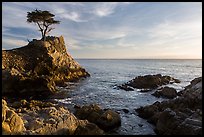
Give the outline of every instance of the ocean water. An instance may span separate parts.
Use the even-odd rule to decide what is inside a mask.
[[[103,108],[109,108],[114,110],[121,114],[122,126],[112,131],[110,134],[131,135],[154,135],[155,133],[153,130],[154,126],[150,124],[145,120],[137,116],[136,108],[154,103],[156,101],[161,101],[166,99],[158,98],[151,95],[152,91],[144,93],[138,92],[137,90],[133,91],[127,91],[115,89],[116,85],[124,83],[132,79],[137,76],[145,75],[150,74],[157,74],[168,75],[178,79],[182,82],[178,84],[170,84],[166,86],[174,87],[178,91],[182,90],[186,86],[191,83],[189,82],[195,78],[202,76],[202,60],[154,60],[142,59],[138,60],[130,59],[117,60],[87,59],[78,59],[79,64],[83,67],[90,73],[91,77],[87,78],[76,83],[67,83],[71,86],[67,87],[61,88],[60,89],[64,95],[60,98],[56,97],[54,100],[68,107],[72,110],[74,105],[86,105],[94,103],[99,104]],[[126,109],[130,112],[126,113],[122,109]]]

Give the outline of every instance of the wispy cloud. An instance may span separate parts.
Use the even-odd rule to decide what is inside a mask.
[[[121,5],[125,4],[126,5],[131,3],[129,2],[111,2],[105,3],[106,2],[97,4],[92,12],[94,14],[100,17],[108,16],[109,15],[115,12],[115,8],[119,5]]]
[[[80,35],[80,31],[77,35],[76,39],[83,40],[93,41],[98,40],[106,40],[117,39],[125,37],[127,35],[126,32],[114,31],[110,31],[104,30],[102,31],[88,31],[81,34]]]
[[[92,12],[95,14],[102,17],[105,16],[107,16],[113,13],[115,8],[117,5],[117,3],[113,3],[109,2],[111,3],[100,3],[96,6],[94,11]]]
[[[2,8],[2,25],[3,29],[5,27],[13,27],[13,28],[17,27],[22,28],[27,28],[33,30],[35,29],[34,24],[29,24],[25,21],[27,21],[27,12],[30,11],[29,8],[27,8],[26,3],[24,4],[15,3],[9,2],[10,3],[4,2],[3,1]],[[34,8],[31,9],[33,10],[36,8],[32,9]],[[30,4],[29,2],[28,4]],[[31,6],[27,6],[29,7]]]
[[[169,47],[168,50],[174,50],[174,48],[171,48],[172,47],[178,47],[176,48],[175,49],[180,50],[180,52],[182,52],[182,48],[184,52],[187,49],[183,49],[185,46],[186,48],[188,44],[189,45],[196,47],[201,47],[202,43],[199,39],[201,39],[202,35],[202,29],[201,31],[202,25],[202,23],[200,19],[199,19],[195,21],[194,20],[186,22],[185,21],[181,22],[176,22],[168,21],[161,23],[149,30],[148,31],[148,35],[149,39],[148,41],[149,43],[144,44],[149,47],[154,47],[163,50],[163,53],[167,48],[165,47]]]
[[[90,2],[89,3],[83,2],[51,2],[47,3],[43,2],[22,2],[24,3],[3,2],[2,7],[2,30],[3,48],[7,49],[25,45],[28,39],[38,38],[41,36],[37,26],[34,24],[28,24],[26,21],[26,13],[35,9],[47,10],[54,14],[56,19],[61,21],[50,34],[57,36],[63,35],[69,52],[74,53],[75,57],[83,58],[90,57],[108,57],[113,58],[122,57],[126,58],[165,57],[176,57],[181,56],[202,57],[202,3],[168,3],[118,2],[96,2],[98,3]]]
[[[198,20],[194,21],[193,19],[192,21],[184,22],[186,21],[180,22],[176,22],[168,21],[161,23],[152,29],[151,28],[150,35],[155,38],[166,39],[187,39],[195,37],[200,37],[202,34],[202,32],[200,28],[202,27],[202,22],[201,22]]]
[[[11,47],[15,47],[15,48],[27,45],[29,43],[23,40],[16,39],[10,38],[5,38],[1,40],[3,41],[2,42],[5,47],[8,47],[6,46]],[[6,49],[4,48],[2,47],[2,49]]]
[[[79,41],[75,39],[74,39],[70,36],[65,35],[64,37],[67,38],[65,39],[69,41],[65,41],[66,43],[66,44],[67,49],[71,50],[69,49],[74,50],[78,50],[83,48],[80,46],[78,45],[80,45],[80,41]]]
[[[76,22],[87,22],[87,20],[83,20],[80,18],[80,14],[76,12],[71,12],[69,13],[63,13],[59,14],[60,18],[64,19],[68,19]]]

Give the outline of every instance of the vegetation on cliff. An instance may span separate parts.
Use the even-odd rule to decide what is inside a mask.
[[[42,11],[37,9],[31,12],[27,12],[27,22],[30,23],[34,23],[38,25],[39,29],[40,33],[41,31],[42,38],[45,42],[46,37],[46,33],[47,35],[51,30],[55,29],[54,28],[50,26],[54,24],[58,24],[61,22],[56,20],[55,21],[54,16],[56,16],[48,11]]]

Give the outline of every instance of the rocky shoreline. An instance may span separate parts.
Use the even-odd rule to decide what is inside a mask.
[[[142,89],[140,92],[156,91],[150,95],[157,97],[161,97],[169,99],[161,102],[157,101],[152,104],[153,105],[144,106],[135,109],[139,117],[146,119],[151,124],[155,125],[154,131],[159,135],[202,135],[202,77],[199,77],[192,80],[189,85],[184,88],[184,90],[178,92],[173,88],[164,85],[175,83],[180,83],[180,80],[174,78],[169,76],[163,76],[160,74],[155,75],[151,75],[139,76],[128,82],[117,87],[126,91],[134,91],[134,88],[138,89]]]
[[[50,102],[45,102],[37,100],[32,100],[28,101],[24,99],[19,101],[11,102],[7,102],[2,98],[2,134],[5,135],[103,135],[105,134],[104,130],[109,131],[119,126],[121,121],[119,114],[111,110],[104,110],[100,108],[101,107],[95,104],[88,106],[78,107],[75,115],[69,111],[69,109],[64,107],[57,104],[54,104]],[[81,117],[86,116],[88,117]]]
[[[202,135],[202,77],[200,77],[193,80],[192,80],[190,85],[186,86],[185,89],[177,93],[180,95],[176,98],[160,102],[156,101],[154,104],[142,107],[136,109],[136,111],[140,117],[146,119],[151,123],[155,125],[155,132],[159,135]]]
[[[97,104],[95,104],[80,106],[75,105],[73,113],[69,108],[53,102],[45,101],[50,97],[59,93],[57,86],[68,86],[65,82],[76,82],[82,79],[90,76],[90,74],[82,67],[67,53],[65,43],[63,37],[47,37],[46,41],[38,40],[33,40],[27,45],[23,47],[15,49],[2,51],[2,125],[2,134],[5,135],[107,135],[113,130],[121,126],[121,117],[119,113],[110,109],[102,108]],[[136,89],[141,89],[140,92],[156,91],[152,95],[159,98],[160,97],[167,99],[161,102],[157,101],[151,105],[139,107],[134,110],[139,117],[146,119],[155,126],[155,132],[159,135],[202,135],[202,77],[196,78],[192,80],[190,85],[186,86],[184,90],[178,92],[173,88],[166,86],[169,84],[181,82],[179,80],[170,76],[162,76],[162,74],[138,76],[124,84],[116,86],[118,88],[127,91],[133,91]],[[130,110],[123,109],[126,114]]]
[[[95,104],[80,106],[75,105],[74,107],[75,111],[71,112],[67,107],[52,102],[36,100],[29,100],[25,99],[13,100],[9,98],[4,97],[2,100],[2,134],[5,135],[74,135],[108,135],[112,130],[116,129],[121,126],[121,118],[119,113],[112,110],[106,108],[102,109],[99,105]],[[167,100],[161,102],[157,101],[151,105],[145,106],[140,107],[135,109],[137,115],[142,118],[147,119],[147,121],[155,126],[154,130],[156,134],[161,135],[202,135],[202,77],[193,79],[190,85],[186,86],[184,90],[178,92],[176,98],[171,98]]]
[[[63,106],[46,101],[41,101],[47,99],[53,95],[57,95],[59,92],[56,86],[67,86],[65,82],[76,82],[79,80],[90,76],[90,74],[83,68],[67,53],[65,43],[63,37],[47,37],[46,41],[38,40],[33,40],[26,46],[10,50],[2,50],[2,103],[2,134],[5,135],[101,135],[105,134],[104,130],[108,131],[121,125],[120,115],[113,111],[100,108],[100,106],[96,105],[76,108],[76,116],[66,108]],[[80,114],[86,114],[86,118],[82,118]],[[90,120],[93,116],[95,121]]]

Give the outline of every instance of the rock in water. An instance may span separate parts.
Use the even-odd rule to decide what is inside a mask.
[[[151,95],[153,95],[157,97],[163,96],[161,97],[172,99],[176,97],[177,95],[177,91],[173,88],[169,87],[165,86],[167,87],[163,87],[159,90],[158,90]]]
[[[87,123],[79,125],[76,130],[74,135],[103,135],[104,133],[104,131],[102,130],[96,125],[92,123],[90,123],[86,120],[83,121],[87,121]]]
[[[161,74],[157,74],[155,75],[148,75],[135,77],[135,78],[131,80],[124,84],[118,86],[118,88],[128,91],[130,91],[134,90],[133,88],[139,89],[143,89],[143,91],[151,91],[148,89],[155,89],[160,86],[168,84],[176,83],[180,83],[180,80],[174,78],[169,76],[162,76]]]
[[[113,129],[121,126],[121,120],[120,115],[116,112],[112,110],[108,109],[109,110],[101,109],[101,107],[96,104],[90,104],[92,105],[80,107],[76,108],[75,116],[82,120],[86,119],[90,122],[95,123],[97,126],[105,131],[109,131]]]
[[[38,40],[34,40],[27,45],[26,46],[10,50],[2,50],[2,93],[7,95],[11,95],[20,96],[24,96],[22,97],[29,96],[46,97],[57,92],[56,84],[64,85],[63,83],[66,81],[76,81],[80,78],[90,76],[89,73],[76,62],[67,51],[63,36],[58,37],[47,37],[46,41]]]
[[[137,111],[139,116],[149,120],[147,121],[152,123],[156,126],[155,129],[156,133],[160,135],[202,135],[202,77],[200,77],[193,80],[192,80],[190,85],[186,86],[184,90],[180,91],[180,96],[177,98],[171,99],[166,101],[158,102],[158,101],[151,105],[146,106],[138,108],[135,110]]]

